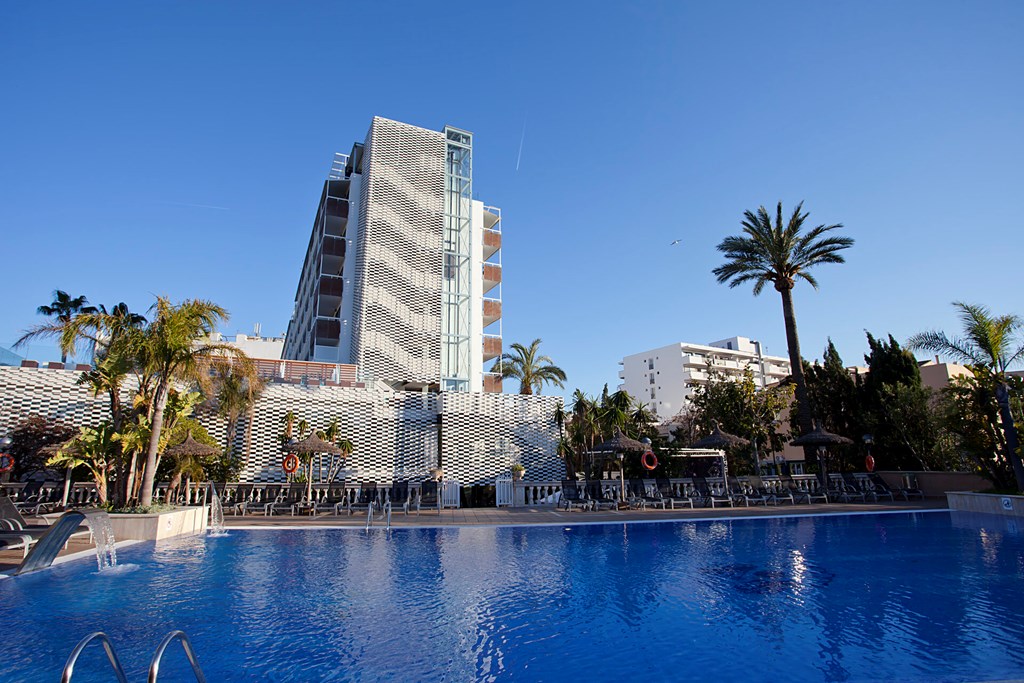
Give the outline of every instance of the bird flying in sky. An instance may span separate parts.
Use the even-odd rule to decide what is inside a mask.
[[[670,243],[670,246],[673,246],[677,244],[681,243],[682,240],[680,239],[676,239]]]

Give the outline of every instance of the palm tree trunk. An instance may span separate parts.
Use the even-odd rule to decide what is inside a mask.
[[[792,296],[792,287],[787,287],[779,290],[782,298],[788,353],[791,365],[791,372],[795,385],[795,394],[797,405],[797,416],[801,434],[806,434],[813,430],[813,413],[809,398],[803,367]],[[815,451],[814,447],[804,446],[805,460],[812,461]]]
[[[156,472],[159,441],[163,425],[164,414],[169,392],[169,384],[165,381],[161,381],[157,388],[154,405],[150,439],[148,447],[142,486],[140,494],[140,505],[145,506],[151,505]]]
[[[1019,441],[1010,405],[1008,384],[1000,379],[999,383],[996,388],[996,395],[1003,431],[1007,461],[1012,465],[1016,481],[1018,491],[1024,491],[1024,465],[1018,452]]]

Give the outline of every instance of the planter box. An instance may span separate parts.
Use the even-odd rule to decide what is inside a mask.
[[[948,492],[946,495],[949,508],[952,510],[1017,517],[1024,517],[1024,496],[1014,495],[986,494],[970,492]]]
[[[111,514],[110,518],[115,539],[119,541],[126,540],[159,540],[181,535],[191,535],[205,533],[207,526],[209,507],[205,506],[185,507],[168,512],[149,514]]]

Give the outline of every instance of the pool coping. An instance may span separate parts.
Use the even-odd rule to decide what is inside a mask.
[[[453,529],[535,527],[562,527],[608,525],[676,523],[685,522],[723,522],[816,517],[828,517],[911,514],[919,513],[952,512],[950,508],[916,508],[904,510],[875,510],[828,512],[816,512],[796,514],[764,514],[753,516],[669,517],[654,519],[635,519],[520,523],[424,524],[393,526],[389,528],[380,524],[374,524],[367,528],[363,525],[299,524],[289,524],[231,525],[225,527],[225,531],[237,530],[252,531],[325,530],[342,529],[356,531],[379,530]]]

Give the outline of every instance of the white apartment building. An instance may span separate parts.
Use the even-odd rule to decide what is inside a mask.
[[[284,359],[358,365],[365,375],[397,389],[468,392],[501,392],[500,377],[486,372],[485,364],[501,355],[501,211],[473,198],[472,133],[450,127],[434,131],[374,116],[365,141],[354,145],[350,155],[338,155],[324,186],[299,281],[284,350]]]
[[[624,381],[618,387],[646,404],[661,422],[670,419],[681,411],[697,386],[708,381],[710,368],[732,379],[742,377],[744,370],[749,368],[759,389],[779,381],[790,375],[789,358],[765,355],[760,342],[744,337],[733,337],[705,345],[680,342],[625,357],[620,363],[619,378]]]

